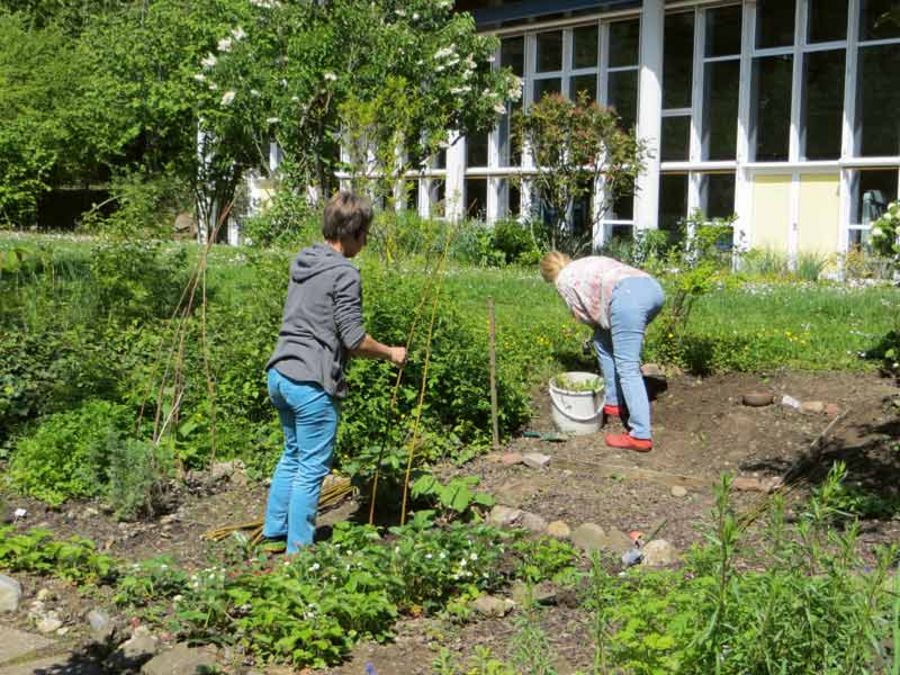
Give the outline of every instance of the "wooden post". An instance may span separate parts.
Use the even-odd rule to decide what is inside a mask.
[[[498,406],[496,380],[496,323],[494,302],[492,297],[489,297],[487,301],[489,318],[489,350],[490,372],[491,413],[492,423],[492,439],[493,449],[496,450],[500,447],[498,422]]]

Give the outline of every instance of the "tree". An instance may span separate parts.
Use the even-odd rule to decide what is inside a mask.
[[[0,11],[0,224],[23,226],[34,223],[39,198],[70,162],[70,150],[76,142],[68,123],[66,112],[75,104],[80,75],[77,59],[60,58],[60,54],[70,53],[73,47],[72,40],[54,26],[38,30],[28,30],[26,17]]]
[[[290,187],[314,185],[322,195],[333,190],[335,169],[344,168],[369,178],[369,188],[383,196],[391,196],[390,184],[433,154],[446,139],[449,129],[482,130],[492,126],[507,100],[519,92],[519,83],[511,73],[489,68],[498,41],[477,34],[471,16],[453,12],[450,0],[337,0],[327,3],[282,3],[254,0],[254,19],[224,35],[217,51],[204,57],[201,82],[221,93],[221,111],[203,120],[215,140],[215,154],[232,145],[237,137],[255,148],[262,168],[269,138],[276,140],[284,152],[287,182]],[[350,150],[349,162],[341,162],[339,147],[343,140]]]
[[[568,248],[577,253],[591,242],[591,232],[580,234],[573,231],[571,214],[576,203],[592,196],[596,184],[601,184],[603,198],[595,200],[596,207],[589,218],[592,225],[597,224],[616,197],[633,191],[635,180],[642,170],[646,152],[645,145],[631,132],[623,130],[617,114],[582,96],[575,102],[555,93],[545,97],[518,115],[516,142],[533,160],[534,174],[528,178],[550,214],[550,246]]]

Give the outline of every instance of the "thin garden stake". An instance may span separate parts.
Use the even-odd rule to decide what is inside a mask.
[[[498,406],[496,380],[496,321],[494,301],[492,297],[488,297],[487,303],[489,320],[489,358],[490,380],[491,409],[492,431],[492,441],[493,449],[496,450],[500,448],[498,417]]]
[[[458,231],[447,238],[444,249],[435,266],[434,274],[428,276],[428,282],[424,289],[418,306],[415,312],[413,322],[406,343],[406,350],[410,349],[416,332],[422,309],[427,301],[432,290],[438,288],[433,297],[435,303],[440,292],[441,274],[452,244]],[[377,458],[370,503],[369,524],[373,526],[376,507],[377,491],[383,457],[388,435],[396,410],[396,403],[402,376],[405,368],[405,363],[400,369],[397,376],[389,405],[388,418]],[[425,385],[424,375],[427,375],[427,361],[430,351],[434,315],[433,313],[426,346],[427,355],[422,387],[424,391]],[[403,510],[405,515],[406,491],[409,471],[405,482]],[[415,423],[415,431],[418,427],[418,416]],[[416,430],[412,436],[414,443]]]
[[[433,299],[431,316],[426,343],[426,347],[422,378],[410,446],[404,481],[403,496],[401,510],[401,525],[405,525],[407,508],[410,479],[414,457],[418,440],[418,435],[427,384],[428,371],[430,362],[433,332],[442,285],[443,277],[440,276]]]

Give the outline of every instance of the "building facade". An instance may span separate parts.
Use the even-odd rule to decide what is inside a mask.
[[[900,176],[900,0],[518,0],[458,3],[458,7],[472,12],[480,29],[501,39],[494,66],[510,68],[523,79],[524,107],[553,91],[572,97],[582,90],[603,105],[612,106],[648,145],[651,155],[634,196],[619,199],[593,226],[595,246],[646,227],[668,229],[697,208],[710,217],[736,215],[734,239],[741,246],[776,250],[788,254],[841,252],[867,240],[869,226],[888,202],[897,199]],[[409,204],[425,217],[480,217],[490,222],[527,213],[535,204],[527,188],[528,162],[510,144],[511,108],[493,131],[480,137],[454,138],[447,149],[417,180]]]

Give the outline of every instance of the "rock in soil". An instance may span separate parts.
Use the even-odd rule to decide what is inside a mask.
[[[16,580],[11,577],[0,574],[0,612],[13,612],[18,609],[22,594],[21,584]]]
[[[572,542],[578,547],[588,552],[597,551],[604,551],[619,556],[632,548],[633,543],[627,535],[614,528],[607,532],[600,526],[593,523],[585,523],[576,528],[572,534]]]
[[[504,454],[500,457],[500,461],[503,465],[510,466],[518,464],[523,463],[523,456],[519,453],[509,452]]]
[[[677,498],[682,498],[688,496],[688,491],[685,487],[678,485],[674,485],[671,489],[671,495]]]
[[[523,457],[523,463],[527,466],[534,469],[542,469],[548,465],[551,459],[550,456],[534,452],[532,453],[526,453]]]
[[[85,619],[90,626],[92,635],[97,642],[104,642],[111,637],[115,633],[116,627],[114,622],[108,613],[99,609],[92,609],[85,614]]]
[[[672,565],[678,562],[679,558],[678,551],[672,544],[665,540],[661,539],[657,539],[647,543],[641,550],[643,554],[643,559],[642,564],[649,567],[660,567]]]
[[[747,392],[742,397],[742,401],[744,405],[752,407],[763,407],[772,404],[774,400],[774,396],[768,392]]]
[[[571,529],[568,524],[561,520],[557,520],[548,524],[546,528],[546,534],[559,539],[567,539],[571,534]]]
[[[806,413],[819,414],[823,413],[825,409],[825,404],[821,401],[806,401],[801,404],[801,411]]]
[[[558,593],[558,589],[555,584],[549,581],[544,581],[532,586],[521,582],[516,583],[511,590],[511,595],[513,600],[516,604],[521,606],[538,605],[549,605],[556,604]]]
[[[732,488],[737,491],[763,492],[768,493],[774,491],[780,484],[780,479],[776,478],[767,478],[763,479],[748,477],[738,477],[733,479],[732,484]]]
[[[501,505],[495,505],[492,509],[489,515],[489,523],[501,527],[509,527],[518,523],[522,517],[523,513],[521,510]]]
[[[493,617],[501,617],[506,615],[513,608],[514,604],[509,599],[488,595],[484,595],[475,599],[472,603],[473,609],[484,616]]]
[[[521,525],[530,531],[539,534],[544,532],[547,527],[547,521],[542,517],[540,515],[529,512],[523,512],[521,519]]]
[[[143,665],[140,671],[142,675],[193,675],[199,672],[207,672],[216,666],[215,657],[206,648],[193,648],[184,643],[179,643],[170,650],[157,655]]]

